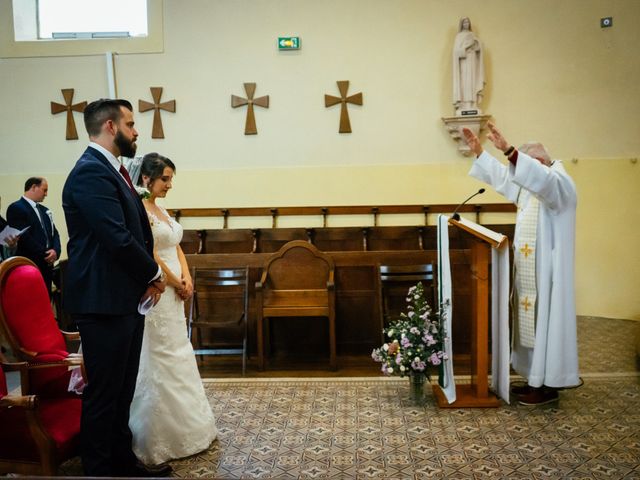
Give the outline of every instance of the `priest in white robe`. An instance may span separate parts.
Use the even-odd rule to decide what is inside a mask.
[[[559,160],[552,161],[543,145],[536,143],[528,143],[516,149],[507,142],[495,126],[489,122],[489,138],[497,149],[503,152],[508,160],[506,166],[484,150],[477,136],[467,128],[463,130],[466,141],[477,157],[468,174],[489,184],[518,207],[514,240],[514,255],[515,273],[512,309],[513,319],[512,350],[511,360],[514,370],[527,379],[528,385],[511,389],[521,403],[528,405],[544,404],[558,400],[558,389],[575,386],[579,384],[574,282],[575,230],[577,197],[575,185]]]

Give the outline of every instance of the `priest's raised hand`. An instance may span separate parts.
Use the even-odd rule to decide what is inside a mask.
[[[487,138],[493,143],[496,148],[505,153],[509,150],[510,146],[502,134],[492,122],[488,122],[488,127],[490,132]],[[463,129],[463,134],[467,143],[476,156],[480,156],[483,150],[480,140],[476,134],[465,126]]]

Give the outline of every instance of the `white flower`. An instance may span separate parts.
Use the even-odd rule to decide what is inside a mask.
[[[384,343],[382,348],[384,349],[382,350],[388,351],[389,347],[390,346],[386,343]]]
[[[387,335],[390,337],[392,337],[394,334],[394,330],[392,329],[388,331]]]
[[[400,371],[404,372],[406,369],[404,365],[401,365],[400,367]]]
[[[140,186],[136,186],[134,187],[138,195],[141,199],[145,199],[150,197],[150,193],[148,189],[144,187]]]
[[[390,375],[391,374],[393,373],[393,369],[392,367],[388,367],[387,371]]]

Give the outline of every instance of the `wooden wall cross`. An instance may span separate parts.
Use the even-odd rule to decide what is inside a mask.
[[[235,95],[231,95],[231,105],[233,109],[241,106],[248,105],[245,124],[245,135],[250,135],[257,134],[257,130],[253,105],[256,105],[265,108],[269,108],[269,96],[264,96],[254,99],[254,96],[256,88],[256,83],[244,83],[244,87],[247,97],[246,99]]]
[[[350,122],[347,106],[347,102],[358,105],[363,105],[363,97],[361,92],[347,97],[347,94],[349,86],[349,81],[337,81],[338,88],[341,96],[337,97],[325,94],[325,107],[330,107],[340,103],[341,105],[341,109],[339,133],[352,133]]]
[[[67,112],[66,119],[66,140],[74,140],[78,139],[78,136],[72,111],[82,113],[87,105],[86,101],[81,102],[74,105],[73,102],[74,89],[61,89],[62,94],[65,101],[65,105],[51,101],[51,113],[55,115],[65,111]]]
[[[143,100],[139,100],[139,112],[144,112],[154,109],[154,114],[152,132],[152,138],[165,138],[160,114],[160,109],[170,112],[176,112],[176,101],[174,100],[160,103],[163,89],[162,87],[150,87],[153,100],[153,103],[148,102]]]

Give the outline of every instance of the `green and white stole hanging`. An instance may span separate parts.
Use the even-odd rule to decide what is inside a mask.
[[[517,307],[517,328],[520,345],[533,349],[535,341],[535,319],[537,292],[536,283],[536,246],[539,205],[539,200],[529,193],[521,190],[518,199],[518,208],[520,212],[518,242],[515,246],[514,256],[515,270],[515,280]]]
[[[453,369],[452,328],[452,319],[453,315],[452,302],[452,279],[450,261],[448,223],[449,217],[442,214],[438,216],[437,230],[438,252],[438,260],[437,264],[438,270],[438,302],[441,316],[440,317],[444,324],[444,331],[443,348],[449,359],[444,361],[440,365],[438,382],[449,404],[456,402],[456,387]]]

